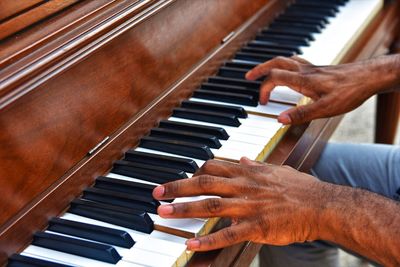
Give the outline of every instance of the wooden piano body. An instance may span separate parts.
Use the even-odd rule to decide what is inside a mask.
[[[188,98],[196,87],[208,76],[214,73],[224,60],[232,56],[235,51],[255,34],[260,27],[267,24],[286,7],[290,1],[266,0],[218,0],[188,1],[184,0],[102,1],[79,1],[62,11],[0,41],[0,196],[0,264],[5,264],[10,255],[23,249],[31,240],[33,233],[46,227],[48,219],[63,212],[73,198],[77,196],[100,175],[109,170],[113,161],[120,158],[125,151],[136,145],[140,137],[161,120],[168,117],[181,100]],[[341,119],[337,118],[317,120],[307,125],[292,127],[267,160],[276,164],[287,164],[302,170],[308,170],[318,156],[326,141]],[[395,37],[399,18],[398,1],[388,3],[344,56],[342,62],[357,60],[384,53]],[[244,266],[250,262],[260,248],[259,244],[243,243],[222,250],[196,254],[189,265]],[[87,153],[96,147],[92,154]]]

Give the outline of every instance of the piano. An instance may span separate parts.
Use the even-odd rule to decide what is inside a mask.
[[[262,245],[246,242],[219,250],[196,254],[185,251],[186,238],[207,233],[225,225],[227,221],[219,218],[168,220],[158,217],[155,211],[160,203],[151,198],[151,192],[155,185],[175,179],[189,179],[208,158],[236,161],[242,156],[277,164],[288,164],[302,171],[309,170],[342,117],[317,120],[304,125],[287,127],[278,123],[275,118],[282,111],[296,105],[307,103],[307,99],[285,87],[276,87],[267,106],[258,105],[258,90],[262,81],[245,81],[244,74],[253,67],[273,57],[299,55],[317,65],[345,63],[387,53],[397,34],[400,2],[375,0],[298,0],[294,1],[262,0],[215,0],[195,1],[173,0],[77,1],[37,1],[31,0],[20,6],[11,1],[0,3],[0,148],[0,195],[0,264],[7,266],[248,266]],[[170,201],[189,201],[185,198]]]

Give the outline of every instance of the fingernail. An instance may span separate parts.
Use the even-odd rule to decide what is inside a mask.
[[[186,242],[187,248],[188,250],[192,250],[200,248],[200,241],[197,239],[191,239]]]
[[[174,209],[173,205],[162,205],[158,207],[158,214],[161,216],[166,215],[170,215],[174,213]]]
[[[156,186],[158,187],[154,188],[153,192],[153,196],[156,198],[162,198],[164,196],[165,192],[165,187],[163,186]]]
[[[291,124],[291,119],[289,115],[287,114],[283,114],[279,116],[278,119],[279,122],[285,124]]]

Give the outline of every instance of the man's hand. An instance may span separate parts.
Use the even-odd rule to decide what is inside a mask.
[[[259,163],[242,157],[240,164],[236,164],[219,161],[208,161],[194,177],[173,182],[155,188],[153,195],[158,200],[201,195],[209,195],[218,196],[222,198],[211,198],[194,202],[163,205],[158,208],[158,214],[165,218],[196,218],[227,217],[232,219],[232,225],[215,233],[189,240],[187,244],[189,250],[203,251],[215,249],[232,245],[246,240],[277,245],[284,245],[296,242],[303,242],[307,240],[314,240],[318,234],[317,219],[319,208],[319,202],[321,191],[317,188],[323,183],[311,176],[297,171],[289,167],[283,167]]]
[[[290,58],[278,57],[259,65],[247,73],[246,78],[250,80],[255,80],[266,75],[266,78],[261,87],[260,94],[260,104],[267,104],[271,91],[277,86],[287,86],[314,100],[314,102],[308,105],[296,107],[288,110],[279,115],[278,121],[285,124],[300,124],[317,118],[328,117],[344,113],[352,110],[360,105],[371,96],[380,91],[392,89],[399,83],[400,77],[400,56],[387,56],[355,63],[332,66],[315,66],[304,60],[295,56]]]

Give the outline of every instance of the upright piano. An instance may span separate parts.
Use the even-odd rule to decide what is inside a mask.
[[[320,119],[304,125],[288,127],[279,124],[275,118],[283,110],[309,101],[288,88],[280,87],[275,90],[268,105],[258,105],[258,91],[262,81],[245,81],[244,73],[260,63],[278,56],[300,55],[315,64],[338,64],[385,54],[397,36],[399,19],[399,2],[375,0],[197,0],[171,0],[19,1],[5,0],[0,5],[0,196],[0,264],[8,266],[248,266],[262,245],[247,242],[207,253],[189,253],[185,251],[184,241],[193,235],[205,234],[229,223],[223,219],[199,219],[163,220],[154,213],[159,203],[151,198],[151,190],[157,184],[176,179],[189,179],[208,158],[236,161],[243,155],[276,164],[286,164],[306,172],[315,161],[341,118]]]

